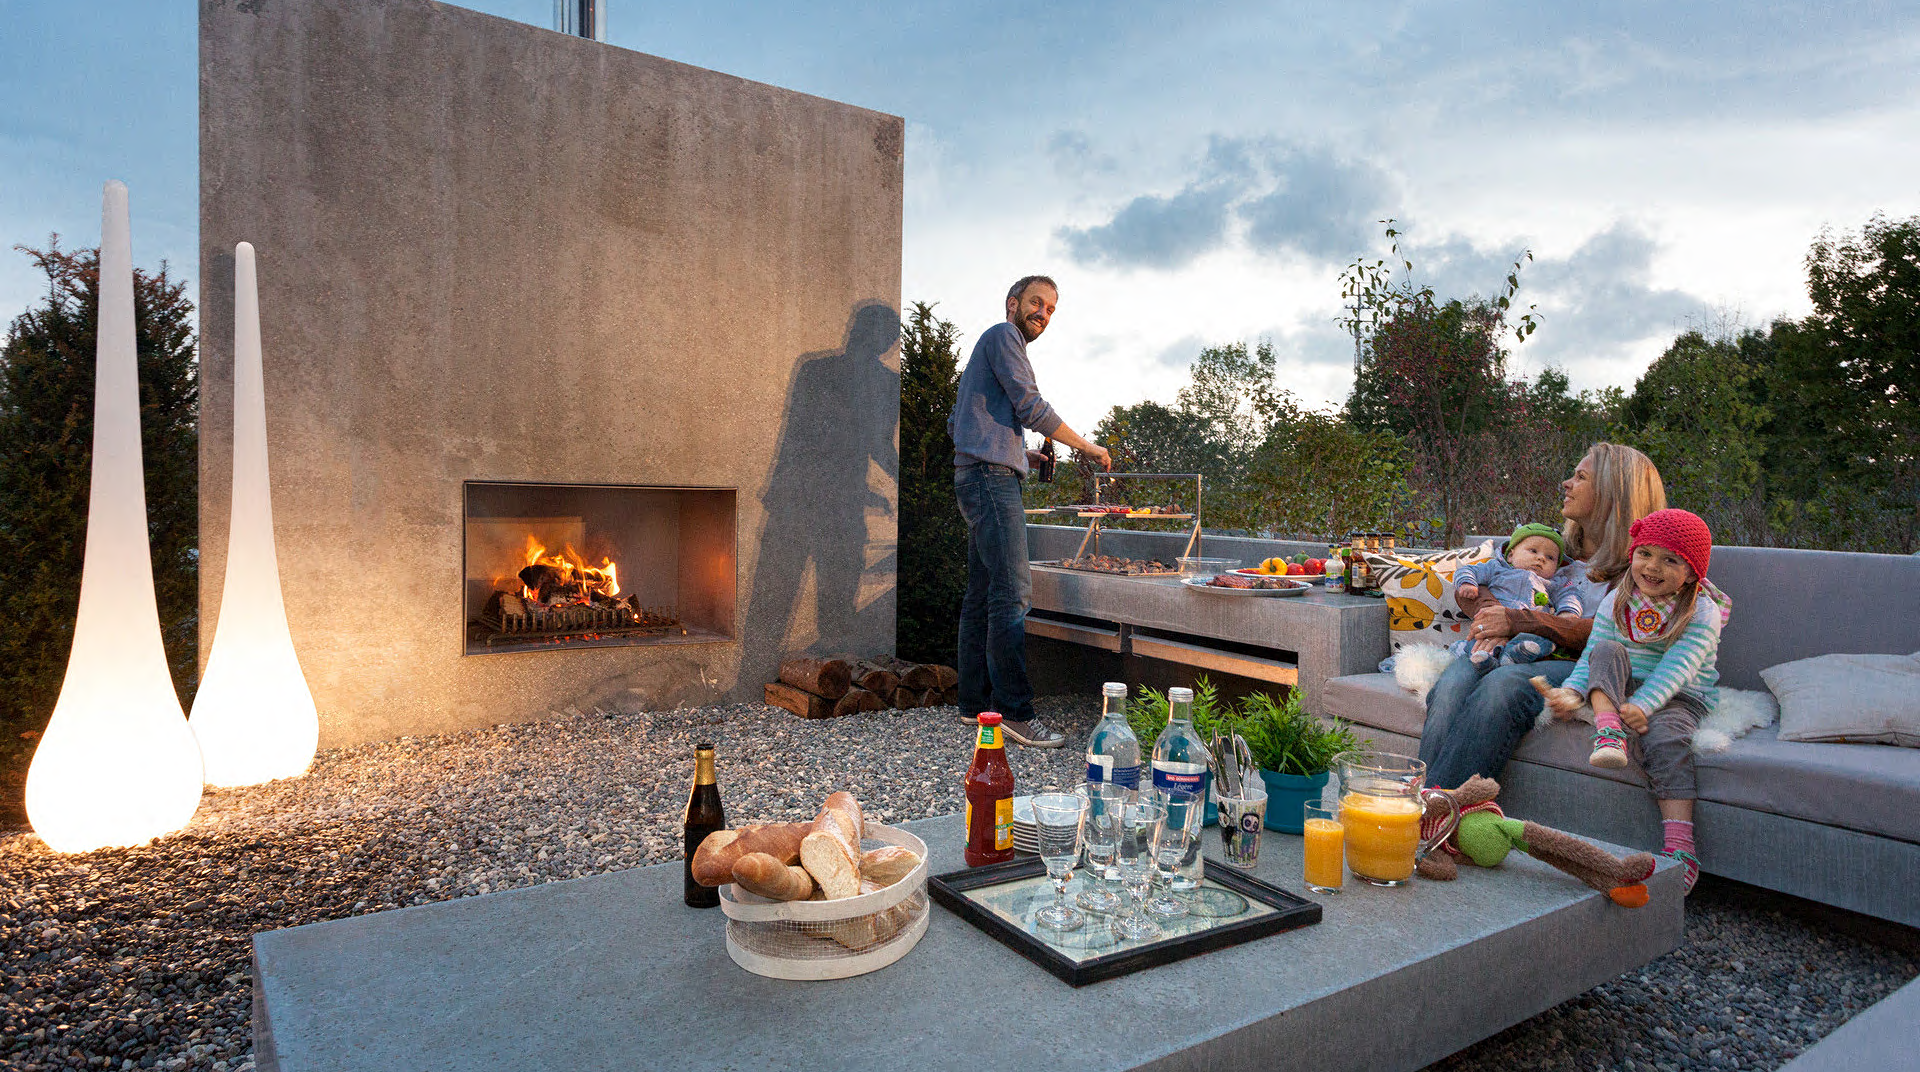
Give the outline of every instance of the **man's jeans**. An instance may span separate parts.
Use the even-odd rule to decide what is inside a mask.
[[[1452,661],[1427,696],[1427,712],[1418,755],[1428,765],[1427,784],[1441,788],[1456,789],[1475,773],[1496,779],[1542,709],[1542,699],[1528,679],[1540,675],[1557,687],[1571,674],[1575,664],[1567,659],[1493,667],[1475,667],[1465,658]]]
[[[958,638],[959,707],[964,716],[995,710],[1011,722],[1034,718],[1033,691],[1026,669],[1024,620],[1032,598],[1025,521],[1019,475],[1010,468],[985,462],[956,469],[955,488],[960,509],[968,527],[968,581],[961,607]]]

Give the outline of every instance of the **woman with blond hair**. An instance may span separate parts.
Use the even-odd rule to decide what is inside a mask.
[[[1592,627],[1592,615],[1613,582],[1629,565],[1632,522],[1667,506],[1663,482],[1651,460],[1634,448],[1603,442],[1593,444],[1562,486],[1566,561],[1554,578],[1579,585],[1584,618],[1558,618],[1548,609],[1505,608],[1484,595],[1472,614],[1470,640],[1504,640],[1523,632],[1545,636],[1564,649],[1577,652],[1585,647]],[[1467,659],[1452,662],[1429,693],[1419,756],[1428,766],[1428,784],[1453,789],[1475,774],[1496,778],[1541,710],[1541,697],[1528,679],[1539,675],[1557,687],[1572,673],[1575,663],[1562,659],[1499,667],[1484,674]]]

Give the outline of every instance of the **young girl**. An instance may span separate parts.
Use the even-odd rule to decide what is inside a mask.
[[[1731,601],[1706,579],[1712,547],[1710,530],[1699,517],[1682,509],[1663,509],[1632,523],[1629,566],[1597,609],[1590,641],[1564,685],[1547,693],[1547,702],[1557,718],[1572,719],[1583,705],[1591,705],[1596,730],[1590,764],[1604,768],[1626,767],[1630,752],[1643,766],[1664,820],[1664,855],[1683,865],[1689,893],[1699,875],[1692,821],[1696,784],[1691,742],[1699,722],[1717,703],[1716,656],[1720,635],[1731,610]]]

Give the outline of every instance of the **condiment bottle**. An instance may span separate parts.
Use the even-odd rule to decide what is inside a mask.
[[[683,822],[685,856],[684,869],[684,902],[691,907],[716,907],[719,903],[718,889],[696,883],[691,870],[692,860],[700,844],[709,834],[725,828],[725,817],[716,781],[713,744],[701,741],[695,749],[695,774]]]
[[[983,712],[978,715],[978,731],[974,756],[964,780],[966,800],[966,843],[964,858],[968,866],[981,866],[1013,859],[1013,810],[1014,778],[1005,756],[1001,713]]]

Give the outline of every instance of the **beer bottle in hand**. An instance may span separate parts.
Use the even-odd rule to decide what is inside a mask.
[[[694,779],[684,817],[684,900],[689,907],[717,907],[719,900],[717,888],[704,886],[696,882],[691,871],[692,860],[700,844],[709,834],[725,828],[725,817],[715,778],[714,746],[703,741],[696,746]]]

